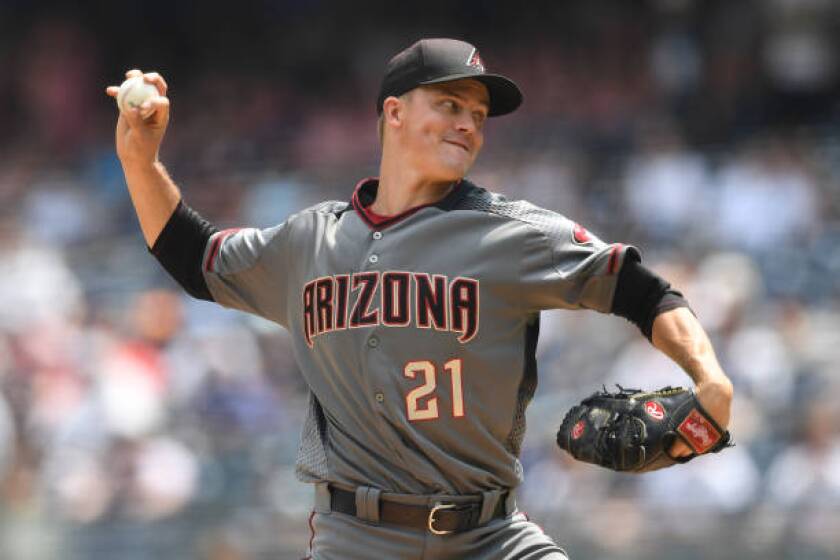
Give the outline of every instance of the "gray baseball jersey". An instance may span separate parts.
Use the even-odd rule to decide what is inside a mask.
[[[463,180],[443,199],[375,225],[363,210],[375,197],[376,179],[360,181],[350,202],[326,202],[296,214],[274,228],[229,230],[217,233],[207,242],[203,274],[216,302],[273,320],[291,332],[295,355],[311,393],[309,414],[304,426],[297,467],[300,480],[371,486],[392,492],[464,494],[517,486],[523,480],[519,452],[525,429],[525,410],[538,384],[535,356],[540,311],[552,308],[610,310],[618,272],[631,247],[606,244],[565,217],[522,201],[509,201]]]

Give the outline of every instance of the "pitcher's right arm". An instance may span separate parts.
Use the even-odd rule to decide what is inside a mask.
[[[120,112],[116,132],[116,149],[124,171],[131,198],[146,242],[151,252],[164,268],[191,296],[255,314],[284,325],[286,321],[285,285],[289,268],[287,242],[289,229],[285,223],[263,230],[248,228],[220,231],[184,202],[178,189],[159,160],[159,149],[169,121],[169,104],[166,81],[156,72],[144,74],[138,70],[130,70],[125,77],[143,76],[144,80],[157,88],[159,95],[138,108]],[[110,85],[105,92],[115,98],[120,87]]]
[[[131,198],[147,245],[151,248],[175,210],[181,198],[180,191],[168,175],[158,157],[159,149],[169,121],[169,100],[166,96],[167,84],[161,75],[155,72],[143,74],[140,70],[134,69],[126,72],[126,78],[140,76],[158,89],[159,95],[139,107],[120,112],[116,128],[116,151],[122,165]],[[119,86],[109,86],[105,91],[110,96],[116,98]]]

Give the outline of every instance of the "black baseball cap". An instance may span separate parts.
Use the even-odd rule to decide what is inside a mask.
[[[476,47],[464,41],[443,38],[421,39],[393,57],[387,65],[377,101],[377,113],[382,114],[384,100],[390,96],[399,96],[421,85],[435,84],[467,78],[474,79],[484,84],[488,90],[490,101],[488,116],[499,116],[513,112],[521,104],[523,97],[518,87],[512,80],[500,75],[487,73]]]

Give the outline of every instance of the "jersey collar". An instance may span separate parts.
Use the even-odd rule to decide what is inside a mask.
[[[388,227],[412,215],[423,208],[434,207],[447,211],[453,208],[457,202],[463,197],[465,189],[463,188],[464,180],[459,180],[445,197],[438,201],[413,207],[399,214],[385,217],[373,214],[369,208],[375,199],[379,183],[378,177],[367,177],[357,183],[351,201],[353,208],[362,219],[371,229],[380,230]]]

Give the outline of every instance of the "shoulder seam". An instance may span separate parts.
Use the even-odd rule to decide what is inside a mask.
[[[330,201],[324,201],[316,205],[310,209],[313,212],[321,213],[326,214],[334,213],[337,211],[343,211],[349,206],[349,202],[343,201],[332,200]]]
[[[507,215],[501,213],[490,208],[483,209],[469,208],[456,208],[456,210],[461,210],[485,213],[504,219],[519,222],[539,233],[547,242],[549,240],[549,236],[540,228],[535,224],[527,220],[517,216]],[[502,196],[483,189],[486,194],[491,200],[493,203],[492,197],[497,196]],[[517,202],[515,201],[504,200],[500,202],[511,204]],[[568,219],[560,214],[556,214],[559,216]],[[526,201],[520,201],[526,203]],[[540,208],[533,205],[536,208]]]
[[[552,246],[550,238],[548,234],[535,224],[518,216],[509,215],[505,215],[489,207],[485,209],[467,208],[462,208],[461,210],[480,212],[488,214],[504,220],[514,221],[522,224],[529,229],[537,233],[545,250],[547,250],[550,263],[554,268],[554,259]],[[497,196],[502,196],[485,189],[481,189],[486,197],[491,198],[491,202],[495,202],[493,199]],[[524,255],[520,255],[519,264],[519,276],[521,279]],[[520,310],[524,310],[523,296],[520,291],[519,304]],[[506,199],[500,202],[512,203]],[[476,186],[476,191],[480,188]],[[539,208],[533,205],[535,208]]]

